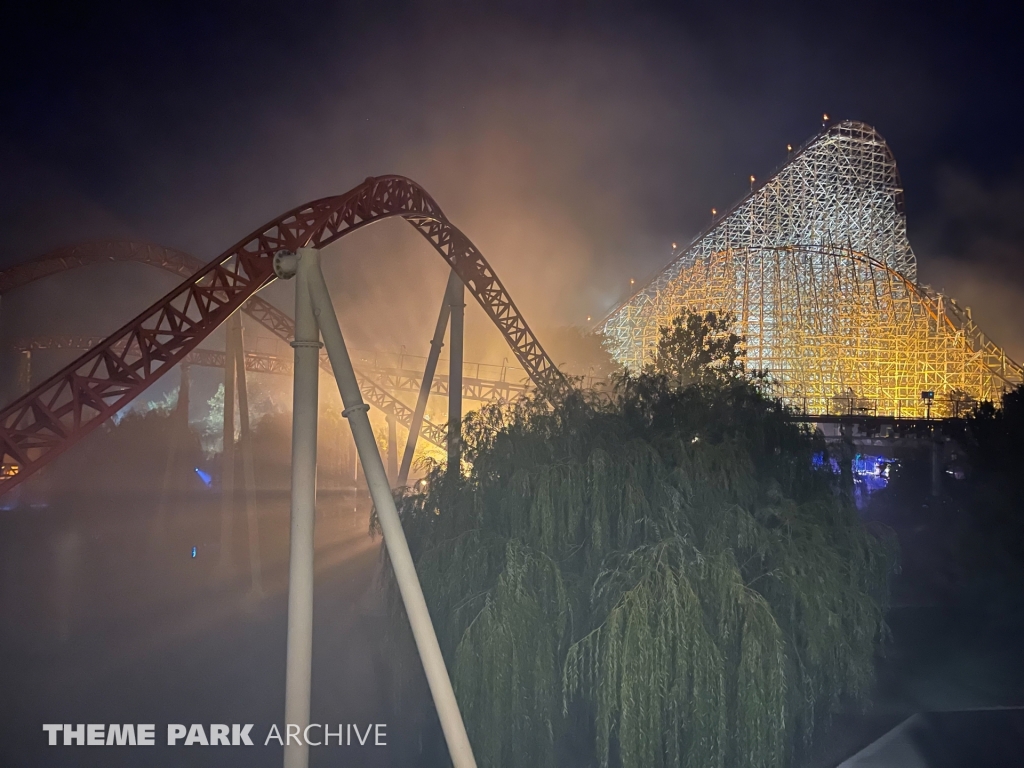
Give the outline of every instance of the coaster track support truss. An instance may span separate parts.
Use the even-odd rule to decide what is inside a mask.
[[[105,341],[0,411],[0,464],[18,469],[0,480],[0,494],[7,491],[44,466],[124,407],[186,356],[209,334],[274,278],[273,264],[276,253],[307,247],[321,249],[349,233],[386,218],[403,217],[435,248],[500,330],[524,369],[541,391],[554,392],[567,387],[566,379],[550,360],[492,268],[468,238],[452,225],[429,195],[413,181],[399,176],[371,177],[344,195],[322,199],[295,209],[265,225],[197,271],[160,300],[111,335]]]

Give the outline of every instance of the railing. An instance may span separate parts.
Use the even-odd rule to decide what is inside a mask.
[[[355,348],[350,351],[354,360],[379,370],[423,370],[427,360],[426,356],[406,353],[403,349],[397,352]],[[529,380],[528,374],[524,369],[508,365],[506,360],[500,365],[468,361],[463,363],[463,376],[467,378],[503,382],[518,385],[525,385]],[[449,360],[441,356],[439,360],[439,370],[447,370]]]
[[[937,396],[931,399],[912,398],[894,399],[875,399],[863,398],[852,395],[818,396],[784,395],[780,397],[795,414],[804,417],[886,418],[915,420],[926,419],[951,419],[966,418],[980,404],[971,397]]]

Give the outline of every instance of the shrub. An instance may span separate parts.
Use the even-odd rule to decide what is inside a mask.
[[[867,532],[834,474],[814,467],[812,455],[823,448],[809,433],[787,420],[785,410],[751,382],[731,374],[676,387],[669,376],[651,371],[621,378],[610,398],[573,392],[553,404],[536,397],[466,418],[467,476],[434,467],[423,490],[400,497],[401,514],[480,765],[564,766],[569,750],[587,747],[582,763],[641,768],[661,766],[778,766],[786,764],[794,745],[809,740],[819,719],[846,699],[864,699],[872,681],[874,651],[884,635],[889,576],[895,565],[894,543]],[[399,628],[405,626],[394,585],[389,591]]]

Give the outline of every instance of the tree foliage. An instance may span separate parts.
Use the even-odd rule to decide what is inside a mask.
[[[744,339],[732,330],[735,320],[730,312],[717,313],[709,311],[703,314],[688,312],[674,318],[670,326],[662,326],[653,371],[666,377],[673,386],[680,387],[738,375],[743,372]]]
[[[833,474],[814,468],[813,454],[824,447],[785,418],[784,409],[749,382],[733,375],[702,375],[679,387],[678,368],[622,376],[612,397],[573,392],[554,404],[534,398],[468,415],[465,425],[468,475],[433,468],[423,489],[400,497],[403,522],[480,765],[485,766],[601,765],[627,768],[784,766],[795,743],[809,739],[817,722],[844,699],[865,697],[871,682],[875,647],[882,637],[894,553],[891,542],[867,532]],[[396,630],[407,632],[394,585],[390,586]]]

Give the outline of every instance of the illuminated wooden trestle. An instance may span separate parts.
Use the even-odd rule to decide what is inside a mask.
[[[928,409],[921,392],[935,392],[930,416],[956,416],[969,401],[992,400],[1024,380],[1022,369],[976,327],[968,309],[916,282],[916,260],[907,239],[902,190],[893,155],[877,131],[861,123],[843,122],[829,128],[792,155],[786,164],[681,252],[669,266],[601,323],[612,355],[634,370],[654,359],[660,329],[683,311],[729,311],[736,317],[736,331],[746,337],[746,368],[768,372],[782,397],[800,411],[812,414],[866,414],[924,417]]]

